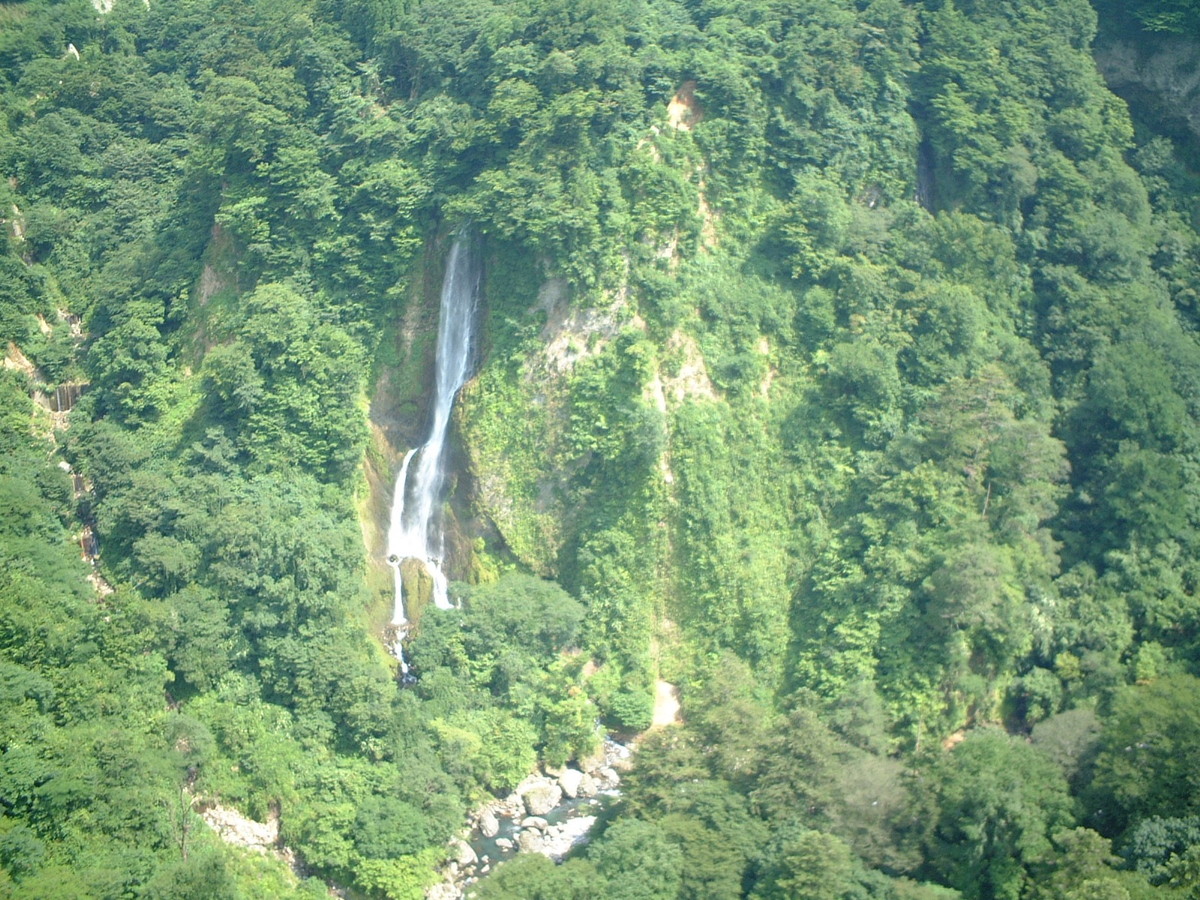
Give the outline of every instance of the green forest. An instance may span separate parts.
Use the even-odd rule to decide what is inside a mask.
[[[562,862],[522,852],[467,889],[477,900],[1132,900],[1200,897],[1200,136],[1109,90],[1092,55],[1098,39],[1123,40],[1136,55],[1200,40],[1195,0],[94,0],[0,2],[0,896],[16,900],[345,898],[417,900],[442,880],[472,811],[535,771],[594,758],[606,733],[638,745],[620,791],[586,843]],[[483,278],[476,366],[455,407],[446,513],[451,610],[413,597],[403,641],[407,674],[389,651],[394,579],[382,550],[394,477],[427,425],[441,284],[453,237],[465,228],[479,240]],[[218,808],[273,826],[292,860],[231,845],[205,821]],[[678,689],[680,721],[649,728],[663,684]]]

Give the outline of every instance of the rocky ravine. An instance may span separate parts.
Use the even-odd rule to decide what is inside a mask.
[[[562,860],[573,848],[586,841],[601,807],[601,798],[619,795],[620,773],[630,765],[631,749],[611,740],[605,742],[603,753],[575,768],[547,769],[529,776],[508,796],[492,802],[473,813],[466,836],[452,843],[454,857],[444,870],[444,879],[427,892],[427,900],[460,900],[471,885],[505,859],[518,852],[541,853],[556,861]]]

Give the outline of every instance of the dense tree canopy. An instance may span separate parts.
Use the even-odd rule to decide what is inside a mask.
[[[561,865],[525,854],[477,887],[480,897],[889,898],[901,900],[1188,897],[1200,886],[1198,804],[1200,478],[1200,186],[1173,124],[1131,112],[1102,82],[1089,51],[1103,28],[1142,42],[1195,36],[1197,3],[970,0],[458,0],[190,0],[175,2],[25,0],[0,7],[0,894],[18,897],[262,897],[318,895],[325,886],[224,845],[198,818],[214,802],[272,822],[308,872],[367,897],[416,898],[434,881],[470,805],[514,788],[533,768],[586,760],[606,729],[633,735],[650,727],[659,680],[680,688],[684,723],[644,734],[621,800],[589,846]],[[439,290],[449,236],[468,222],[483,246],[485,283],[474,375],[457,400],[445,520],[453,610],[415,602],[403,643],[408,671],[388,652],[393,582],[379,546],[397,466],[425,429]]]

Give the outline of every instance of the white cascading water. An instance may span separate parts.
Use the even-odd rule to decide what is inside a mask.
[[[406,560],[415,560],[425,567],[433,584],[432,599],[439,608],[450,608],[446,577],[441,569],[444,553],[444,535],[441,511],[445,474],[446,440],[454,398],[468,377],[473,355],[473,329],[480,289],[480,265],[471,235],[464,229],[456,236],[448,257],[441,295],[436,351],[436,381],[432,420],[428,437],[422,446],[409,451],[403,461],[395,486],[387,543],[388,562],[395,570],[395,607],[392,624],[398,627],[406,625],[401,568]]]

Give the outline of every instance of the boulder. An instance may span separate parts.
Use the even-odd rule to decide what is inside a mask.
[[[558,777],[558,783],[566,797],[573,799],[579,796],[579,789],[582,779],[586,776],[577,769],[565,768]]]
[[[540,832],[534,829],[529,829],[521,832],[518,836],[518,847],[521,852],[540,853],[543,849],[543,839]]]
[[[595,779],[589,774],[583,774],[579,782],[577,789],[577,796],[583,798],[588,798],[594,796],[600,789]]]
[[[528,791],[552,780],[547,778],[543,775],[534,773],[528,776],[516,787],[514,792],[518,800]]]
[[[499,822],[496,816],[490,809],[486,809],[480,814],[478,825],[481,835],[487,838],[495,837],[499,830]]]
[[[520,826],[523,828],[534,828],[543,831],[547,830],[548,824],[547,820],[539,816],[529,816],[521,821]]]
[[[560,861],[573,847],[586,841],[592,828],[597,820],[597,816],[580,816],[568,820],[560,825],[555,827],[546,833],[541,851],[556,861]]]
[[[542,816],[549,812],[562,801],[562,790],[556,783],[545,781],[527,789],[522,795],[527,813],[532,816]]]
[[[451,842],[451,849],[454,855],[454,859],[458,865],[463,867],[475,864],[478,860],[476,853],[466,842],[460,839],[457,839]]]
[[[602,743],[589,755],[578,760],[579,768],[586,773],[595,774],[599,769],[607,764],[606,750]]]
[[[497,847],[504,851],[511,851],[515,846],[513,841],[507,838],[497,838],[495,843]]]

